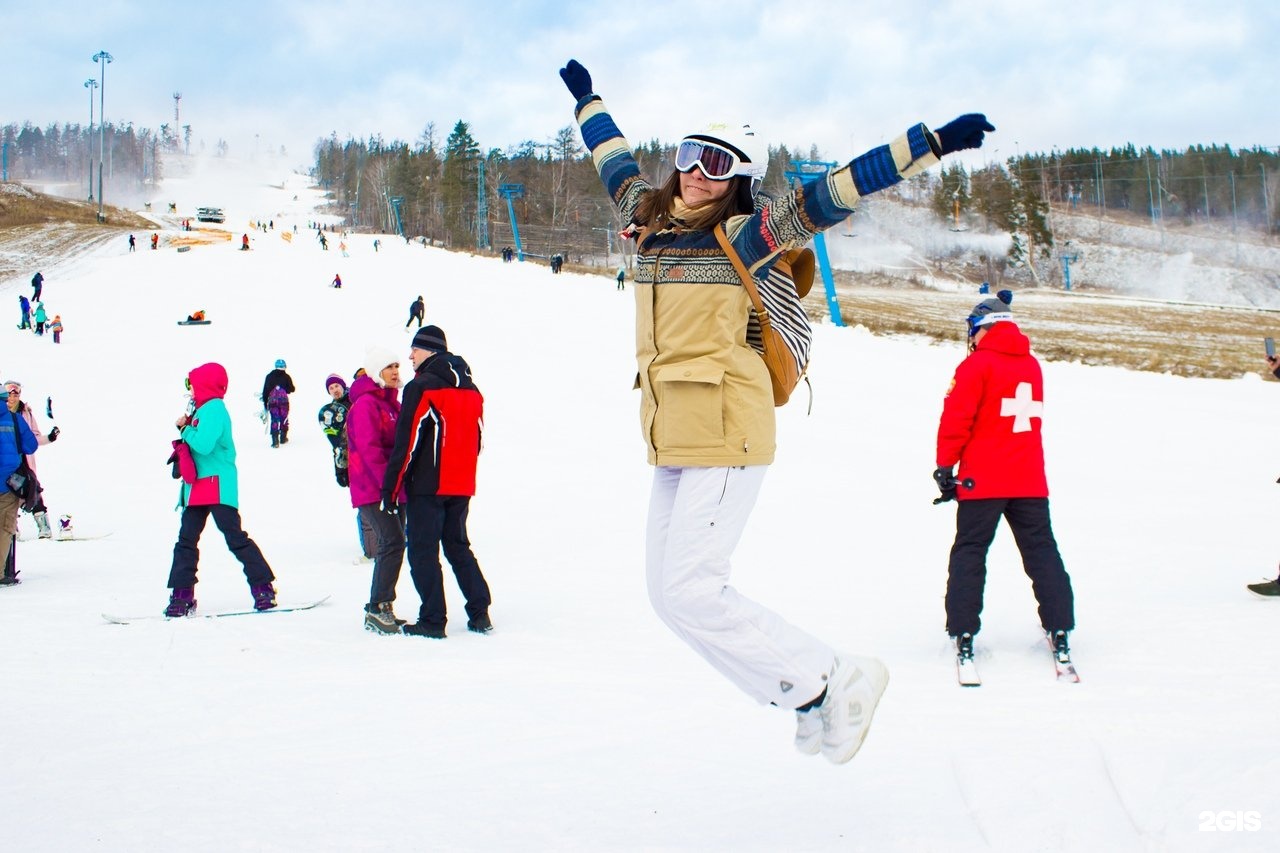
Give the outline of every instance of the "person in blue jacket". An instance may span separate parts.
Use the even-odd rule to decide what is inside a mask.
[[[4,416],[0,416],[0,552],[12,556],[6,562],[3,575],[0,579],[0,586],[16,585],[19,581],[17,577],[15,548],[19,498],[6,484],[23,461],[24,456],[36,452],[38,445],[36,437],[25,421],[5,408],[0,408]]]
[[[168,582],[172,592],[165,616],[185,616],[195,610],[194,586],[197,580],[198,540],[211,514],[232,555],[242,564],[257,611],[276,607],[275,577],[257,545],[242,529],[238,506],[238,480],[230,418],[224,400],[228,384],[226,369],[218,363],[207,363],[191,370],[187,379],[195,409],[190,415],[184,414],[175,422],[195,470],[184,474],[180,497],[182,517]]]
[[[20,323],[17,328],[20,329],[31,329],[30,312],[30,301],[23,295],[19,295],[21,318]]]

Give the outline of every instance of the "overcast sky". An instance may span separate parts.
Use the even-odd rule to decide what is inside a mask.
[[[403,2],[335,0],[168,4],[122,0],[72,0],[15,11],[16,0],[0,0],[8,37],[0,58],[0,122],[89,122],[87,80],[101,74],[91,56],[104,49],[115,57],[106,70],[105,107],[108,120],[154,128],[173,119],[173,92],[181,92],[181,124],[191,124],[194,148],[226,138],[235,152],[284,146],[299,164],[309,164],[315,140],[330,134],[415,141],[432,121],[442,142],[458,119],[466,121],[483,149],[546,141],[572,120],[572,101],[556,72],[571,56],[586,65],[624,133],[636,144],[654,138],[669,142],[715,118],[747,120],[773,144],[818,145],[824,157],[844,161],[924,120],[933,128],[963,112],[984,111],[999,129],[978,159],[1059,148],[1123,145],[1178,148],[1197,143],[1280,147],[1280,4],[1277,0],[1130,2],[1126,0],[981,0],[866,2],[847,0],[734,0],[730,2],[581,2],[577,0],[470,0],[407,13]]]

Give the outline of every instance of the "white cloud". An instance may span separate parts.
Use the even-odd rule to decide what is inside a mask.
[[[1086,0],[1069,4],[997,1],[937,4],[906,0],[881,8],[853,2],[744,0],[730,7],[657,2],[616,14],[585,2],[474,2],[419,11],[382,0],[277,3],[251,9],[180,6],[161,14],[142,2],[88,3],[77,0],[24,24],[31,31],[0,56],[0,76],[19,81],[0,121],[87,122],[83,81],[98,70],[88,57],[103,46],[117,57],[107,73],[107,116],[153,127],[172,118],[172,91],[183,91],[183,117],[198,138],[252,144],[255,135],[302,153],[327,134],[414,141],[429,120],[444,128],[465,119],[484,149],[548,138],[571,121],[572,105],[555,72],[571,56],[586,64],[630,139],[674,139],[709,116],[742,116],[778,144],[819,146],[832,159],[845,160],[923,120],[935,126],[965,111],[986,111],[999,129],[988,144],[1004,155],[1020,150],[1135,144],[1160,148],[1214,142],[1243,146],[1278,143],[1268,107],[1280,67],[1272,48],[1280,39],[1280,4],[1259,1],[1228,4],[1181,0],[1159,6]]]

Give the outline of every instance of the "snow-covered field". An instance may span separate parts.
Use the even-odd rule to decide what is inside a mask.
[[[1048,362],[1045,438],[1056,532],[1077,592],[1079,685],[1055,684],[1029,588],[1006,530],[992,550],[976,691],[957,688],[941,605],[955,509],[932,506],[933,439],[942,396],[962,349],[826,327],[815,330],[812,415],[801,400],[779,411],[780,450],[736,560],[735,585],[839,648],[882,656],[894,675],[867,743],[853,762],[839,768],[793,751],[793,715],[750,702],[669,634],[647,607],[641,534],[650,478],[637,428],[631,292],[617,293],[612,281],[407,245],[396,237],[350,236],[350,258],[321,250],[305,224],[318,197],[299,180],[202,170],[167,184],[184,215],[203,203],[225,206],[234,242],[195,249],[127,252],[124,239],[63,265],[42,257],[46,306],[67,325],[62,345],[7,328],[0,335],[0,368],[63,432],[38,458],[51,515],[71,514],[80,533],[112,533],[93,542],[20,542],[21,586],[0,590],[0,849],[7,851],[627,850],[1102,851],[1273,850],[1280,846],[1278,602],[1252,598],[1243,584],[1275,574],[1279,457],[1273,437],[1280,392],[1260,378],[1199,380]],[[447,579],[452,620],[447,641],[375,636],[360,626],[371,573],[358,557],[353,510],[333,480],[327,444],[314,420],[331,370],[350,376],[374,342],[408,354],[407,306],[419,293],[486,395],[486,447],[470,521],[474,547],[493,590],[493,634],[466,633],[457,588]],[[176,488],[165,463],[189,368],[212,359],[227,365],[240,468],[242,518],[277,573],[282,603],[333,596],[311,612],[110,625],[101,613],[159,614],[177,525]],[[210,524],[201,557],[200,610],[248,604],[245,579]],[[254,395],[277,357],[298,382],[290,444],[271,450]],[[250,219],[275,219],[275,231],[251,233],[253,252],[234,251]],[[13,318],[30,274],[0,287]],[[401,616],[417,607],[406,566],[398,592]],[[196,307],[210,312],[211,327],[174,325]]]

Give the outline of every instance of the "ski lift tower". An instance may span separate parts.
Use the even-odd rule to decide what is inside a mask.
[[[829,314],[834,325],[844,327],[836,297],[834,282],[826,246],[824,234],[820,231],[815,235],[813,240],[817,259],[824,286]],[[785,172],[787,178],[803,185],[824,177],[832,169],[840,165],[835,162],[804,160],[792,160],[790,169]]]
[[[389,197],[389,202],[392,207],[395,216],[398,236],[405,239],[400,211],[404,198],[399,196]]]
[[[1059,255],[1063,265],[1064,277],[1064,288],[1067,292],[1071,290],[1071,285],[1070,264],[1079,261],[1080,257],[1079,253],[1071,249],[1071,241],[1067,241],[1064,245],[1064,249]]]
[[[515,197],[522,197],[524,193],[524,185],[519,183],[504,183],[499,186],[499,193],[505,198],[509,216],[509,220],[514,240],[517,259],[522,262],[523,258],[522,244],[520,238],[512,200]]]

